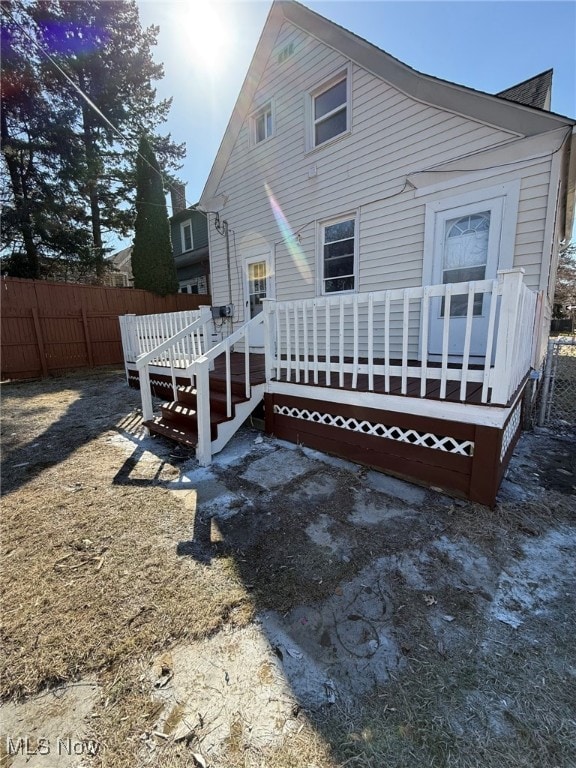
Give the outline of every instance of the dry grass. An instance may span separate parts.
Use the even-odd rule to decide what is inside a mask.
[[[520,543],[537,539],[554,527],[574,525],[573,497],[550,491],[545,501],[501,504],[495,512],[470,504],[429,503],[423,518],[404,520],[381,542],[369,531],[357,532],[352,563],[331,563],[312,549],[303,531],[311,509],[268,500],[277,515],[291,524],[290,542],[276,528],[259,538],[249,526],[262,525],[239,515],[221,529],[220,536],[237,547],[223,546],[209,565],[177,554],[175,543],[191,539],[195,513],[193,495],[177,496],[163,486],[179,474],[172,461],[131,461],[111,439],[121,429],[136,430],[138,394],[127,390],[120,375],[108,374],[7,387],[3,395],[3,530],[1,575],[4,603],[0,671],[3,697],[25,697],[47,686],[97,672],[103,695],[92,720],[93,734],[103,746],[95,763],[103,768],[181,768],[193,765],[194,742],[172,742],[152,735],[158,712],[148,674],[152,658],[165,648],[219,631],[225,625],[245,625],[261,608],[288,608],[296,600],[321,601],[336,584],[378,554],[420,548],[439,536],[465,539],[483,551],[497,569],[521,554]],[[458,768],[569,768],[576,765],[576,684],[573,633],[576,611],[574,595],[559,595],[551,609],[554,619],[533,617],[528,628],[518,631],[502,624],[488,631],[469,594],[437,591],[465,628],[461,643],[447,650],[439,647],[431,627],[423,620],[421,596],[402,582],[393,583],[395,604],[403,607],[395,618],[398,643],[410,640],[403,672],[369,697],[299,716],[301,729],[288,737],[282,748],[247,748],[241,728],[232,731],[224,757],[209,768],[418,768],[422,766]],[[341,487],[338,508],[320,510],[344,526],[348,489]]]
[[[195,638],[215,631],[225,621],[245,622],[252,616],[252,604],[230,558],[219,558],[209,567],[177,555],[173,541],[190,540],[194,518],[193,504],[186,505],[165,488],[151,481],[137,487],[114,482],[125,459],[124,451],[106,441],[117,432],[104,425],[100,435],[77,448],[71,456],[48,468],[3,497],[2,587],[4,599],[0,696],[26,696],[48,686],[128,661],[135,655],[145,657],[184,637]],[[26,400],[25,411],[52,417],[59,408],[62,422],[75,399],[60,397],[48,387],[48,392]],[[43,422],[41,418],[28,438],[40,442],[35,455],[53,459],[57,451],[43,450]],[[16,485],[14,478],[14,462],[5,475],[5,483]],[[9,387],[4,395],[4,409],[10,412],[12,392]],[[162,470],[164,479],[176,471],[167,463]],[[133,400],[134,395],[118,392]]]

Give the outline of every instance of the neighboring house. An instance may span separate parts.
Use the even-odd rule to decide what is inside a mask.
[[[170,219],[172,245],[180,292],[198,294],[208,294],[210,290],[210,272],[207,221],[206,214],[197,210],[195,206],[186,207],[184,185],[177,184],[171,190],[172,208],[173,214]]]
[[[133,287],[133,277],[131,261],[131,257],[133,246],[131,245],[113,254],[109,262],[112,268],[104,275],[104,284],[113,287]]]
[[[198,458],[205,464],[234,431],[211,418],[223,411],[213,393],[227,391],[226,419],[239,421],[248,407],[233,416],[241,395],[251,408],[264,396],[267,432],[488,504],[492,504],[520,431],[531,372],[541,367],[550,321],[559,243],[572,229],[576,167],[574,120],[550,112],[551,71],[493,96],[417,72],[371,44],[293,1],[273,4],[199,204],[208,213],[213,304],[229,310],[227,343],[181,365],[185,375],[194,377],[197,416],[165,425],[179,405],[173,404],[149,427],[196,446]],[[236,357],[248,344],[252,354]]]

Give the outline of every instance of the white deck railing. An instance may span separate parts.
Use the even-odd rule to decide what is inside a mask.
[[[250,339],[252,331],[264,322],[264,314],[260,313],[239,328],[192,363],[188,370],[189,375],[194,376],[196,384],[196,396],[198,440],[196,456],[201,466],[206,466],[210,464],[212,451],[210,409],[210,392],[209,373],[217,358],[224,354],[225,360],[226,388],[226,414],[229,419],[232,415],[232,379],[231,356],[233,347],[239,343],[243,344],[244,363],[243,367],[244,377],[244,392],[247,401],[251,396]]]
[[[152,347],[135,357],[139,373],[144,421],[153,418],[150,384],[150,365],[171,376],[174,399],[177,399],[178,379],[187,379],[196,387],[198,442],[196,454],[200,464],[209,465],[212,453],[209,375],[218,357],[224,356],[226,412],[229,419],[233,413],[231,356],[234,345],[244,347],[243,381],[246,400],[256,400],[251,391],[250,337],[255,327],[263,325],[267,384],[275,379],[295,383],[393,393],[416,394],[425,399],[431,380],[439,383],[435,397],[447,399],[449,382],[458,382],[459,400],[466,402],[469,383],[478,385],[481,403],[506,406],[531,367],[537,296],[523,284],[523,269],[500,272],[497,279],[367,293],[320,297],[311,300],[280,302],[264,299],[264,311],[211,348],[211,309],[199,310],[192,321],[164,339],[160,338],[174,328],[175,318],[142,319],[136,335],[134,322],[123,317],[129,351],[148,345]],[[450,316],[454,301],[459,301],[458,317]],[[478,295],[482,295],[482,315],[473,314],[479,307]],[[420,383],[414,393],[414,381]],[[480,319],[482,332],[477,334]]]
[[[188,371],[193,362],[207,351],[210,345],[212,317],[209,308],[202,308],[198,313],[196,319],[173,335],[163,341],[149,351],[139,355],[136,361],[136,367],[139,373],[143,417],[145,421],[151,419],[153,414],[152,398],[150,387],[150,365],[162,367],[171,378],[174,399],[177,400],[177,375],[184,376],[189,375]]]
[[[134,363],[140,355],[151,351],[183,329],[201,317],[202,313],[209,313],[209,308],[204,307],[197,310],[191,310],[167,313],[143,315],[124,315],[119,317],[124,357],[125,363]]]
[[[392,392],[392,377],[400,379],[400,394],[405,395],[414,379],[419,380],[419,396],[425,398],[430,379],[439,381],[439,399],[446,399],[448,382],[459,382],[459,400],[465,401],[469,382],[481,385],[481,403],[506,404],[530,369],[536,297],[522,282],[524,270],[499,272],[498,279],[335,296],[288,302],[265,301],[267,377],[298,383],[358,389],[360,376],[366,376],[362,385],[370,391],[375,391],[375,377],[381,377],[377,391]],[[451,317],[451,306],[455,296],[465,296],[465,311],[457,318]],[[475,298],[483,294],[482,331],[478,339],[477,327],[479,318],[474,314]],[[433,332],[437,347],[432,355],[429,351]],[[431,308],[436,318],[434,330],[431,324]]]
[[[226,385],[226,416],[231,419],[233,409],[232,398],[232,378],[231,355],[234,345],[243,344],[244,354],[244,390],[247,401],[251,396],[250,339],[251,331],[264,323],[264,315],[261,313],[216,345],[210,348],[208,331],[211,324],[211,312],[207,307],[196,320],[149,351],[139,356],[135,362],[139,373],[143,420],[147,421],[153,418],[153,407],[150,383],[150,366],[162,367],[164,373],[170,376],[174,399],[177,400],[178,378],[189,379],[190,385],[196,388],[196,411],[198,439],[196,455],[201,465],[208,465],[212,457],[210,387],[209,374],[217,358],[223,354]]]

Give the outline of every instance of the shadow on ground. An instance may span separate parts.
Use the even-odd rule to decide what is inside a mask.
[[[46,469],[53,467],[68,458],[73,452],[112,428],[140,403],[138,393],[128,389],[123,371],[103,369],[88,373],[45,379],[35,382],[2,384],[2,395],[14,402],[20,401],[20,405],[13,409],[4,408],[1,428],[2,440],[2,455],[0,467],[3,495],[13,492],[39,475]],[[38,394],[42,395],[43,407],[25,405]]]
[[[526,435],[518,448],[495,511],[453,499],[321,454],[243,431],[208,470],[200,468],[161,440],[147,441],[135,451],[115,478],[118,483],[141,483],[136,467],[144,449],[180,462],[180,475],[166,487],[197,494],[190,538],[177,542],[177,553],[209,567],[218,558],[231,558],[254,604],[256,620],[250,627],[222,632],[202,642],[173,648],[167,687],[160,679],[158,698],[165,704],[155,728],[189,744],[214,765],[239,766],[249,752],[277,748],[285,755],[279,765],[306,765],[313,755],[297,750],[292,764],[289,757],[304,724],[312,724],[330,756],[317,765],[383,766],[460,765],[567,765],[574,759],[576,679],[570,624],[576,616],[573,562],[576,554],[574,442],[544,433]]]
[[[13,492],[34,478],[13,520],[30,513],[30,495],[38,508],[32,529],[19,532],[29,546],[44,522],[43,495],[56,507],[46,531],[59,544],[34,578],[59,590],[61,612],[46,615],[26,659],[18,656],[31,627],[18,619],[18,601],[12,601],[14,655],[26,670],[38,642],[48,650],[58,643],[71,654],[64,617],[72,602],[97,628],[127,627],[111,668],[96,667],[104,694],[90,723],[127,754],[109,752],[103,760],[120,767],[142,764],[174,768],[195,763],[216,768],[300,768],[461,766],[557,768],[576,764],[576,657],[574,646],[576,549],[574,440],[546,432],[523,435],[494,512],[244,429],[207,469],[165,440],[145,437],[135,409],[139,396],[118,375],[40,382],[42,408],[18,404],[19,421],[5,414],[4,493]],[[177,618],[184,614],[183,599],[199,602],[195,618],[167,627],[169,591]],[[81,482],[100,463],[103,468],[89,493],[70,489],[59,499],[60,484]],[[36,385],[9,388],[11,397],[26,399]],[[87,645],[79,641],[77,669],[86,669]],[[63,460],[88,443],[78,465]],[[33,582],[22,600],[39,605]],[[107,590],[118,589],[121,601],[106,601]],[[85,635],[94,643],[107,644],[96,632]],[[22,723],[21,710],[15,705],[13,722]]]

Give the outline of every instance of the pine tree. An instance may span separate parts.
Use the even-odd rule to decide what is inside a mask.
[[[161,172],[154,152],[147,137],[143,134],[140,140],[138,156],[136,162],[136,212],[134,244],[131,259],[135,288],[142,288],[163,295],[177,292],[178,284],[170,237],[170,229]]]
[[[562,318],[568,316],[573,316],[574,310],[568,310],[567,307],[576,307],[576,243],[569,243],[560,249],[556,279],[553,317]]]
[[[69,169],[78,162],[77,147],[69,127],[70,111],[64,106],[58,111],[46,98],[37,75],[38,61],[30,42],[35,29],[16,3],[4,2],[1,7],[3,54],[1,89],[2,105],[0,121],[3,158],[7,171],[2,190],[3,211],[2,216],[2,269],[13,276],[35,278],[43,277],[54,263],[89,262],[91,254],[89,233],[86,227],[87,219],[84,209],[70,201]]]
[[[3,24],[17,44],[12,91],[2,85],[2,100],[8,102],[7,121],[2,123],[2,141],[9,149],[3,153],[9,173],[2,198],[7,205],[2,222],[5,248],[24,254],[24,267],[36,275],[43,256],[69,258],[101,277],[106,267],[107,234],[125,237],[133,231],[136,147],[142,130],[152,136],[164,169],[176,171],[185,146],[173,144],[169,136],[158,136],[158,127],[166,120],[171,100],[157,101],[153,82],[163,77],[163,67],[153,61],[151,50],[156,42],[158,27],[142,29],[135,0],[21,0],[17,3],[2,0]],[[5,67],[7,46],[4,42],[3,58]]]

